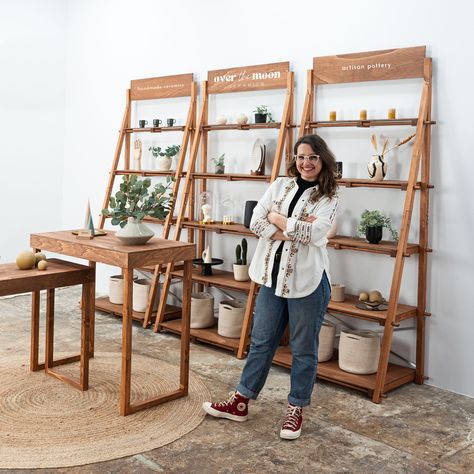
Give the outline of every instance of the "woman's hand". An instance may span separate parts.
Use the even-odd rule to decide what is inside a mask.
[[[313,222],[317,219],[317,217],[313,215],[311,215],[307,217],[303,220],[306,222],[312,223]]]
[[[267,216],[267,220],[272,224],[279,228],[280,230],[285,231],[286,229],[287,222],[287,218],[284,216],[276,212],[272,211],[270,212],[269,212]]]

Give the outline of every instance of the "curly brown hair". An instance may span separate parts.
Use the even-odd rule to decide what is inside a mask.
[[[337,184],[335,176],[337,166],[335,156],[321,137],[315,134],[305,135],[298,139],[294,146],[294,155],[296,155],[300,144],[308,144],[312,149],[315,154],[319,155],[322,163],[322,167],[317,179],[318,189],[311,194],[310,199],[314,202],[325,196],[331,198],[335,196],[337,191]],[[291,177],[300,177],[300,173],[297,169],[296,162],[293,157],[287,168],[287,174]]]

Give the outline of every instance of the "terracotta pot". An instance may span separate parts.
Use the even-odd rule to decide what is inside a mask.
[[[233,264],[234,279],[237,281],[247,281],[250,279],[249,276],[249,266],[248,264],[244,265]]]
[[[224,337],[233,338],[240,338],[246,304],[245,301],[239,300],[222,300],[219,305],[218,334]]]
[[[138,279],[133,282],[133,311],[140,312],[145,312],[147,308],[151,284],[148,279]],[[159,301],[159,293],[158,290],[154,301],[153,310],[156,311],[157,310]]]
[[[377,371],[380,352],[380,340],[378,335],[372,331],[362,330],[345,330],[340,332],[339,353],[339,367],[344,371],[356,374],[372,374]]]
[[[334,349],[334,342],[336,331],[336,325],[328,321],[323,321],[319,335],[318,360],[318,362],[324,362],[329,360],[332,358]]]
[[[191,328],[206,328],[211,327],[215,324],[214,311],[214,298],[212,294],[205,292],[198,292],[191,295]]]

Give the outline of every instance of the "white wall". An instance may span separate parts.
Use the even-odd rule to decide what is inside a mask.
[[[100,210],[124,107],[125,95],[130,79],[193,72],[198,81],[205,79],[207,70],[289,60],[296,75],[296,118],[301,113],[306,70],[311,68],[313,56],[421,45],[426,44],[434,62],[433,116],[438,124],[433,128],[432,181],[435,186],[430,203],[430,240],[434,251],[430,258],[428,290],[428,309],[434,315],[428,321],[426,361],[430,384],[474,396],[473,346],[474,322],[466,298],[474,281],[471,270],[474,263],[468,240],[473,233],[470,182],[474,166],[470,156],[469,123],[472,107],[470,80],[474,71],[470,49],[474,40],[470,22],[472,7],[463,2],[401,1],[397,3],[361,1],[315,2],[252,1],[245,0],[235,3],[208,0],[172,2],[143,1],[133,3],[121,0],[84,0],[68,3],[67,24],[67,91],[62,226],[67,229],[82,223],[86,199],[90,196],[95,214]],[[323,94],[319,107],[323,116],[338,101],[337,110],[348,115],[363,107],[381,114],[390,105],[408,114],[417,109],[410,100],[420,87],[409,80],[406,85],[388,85],[387,90],[377,87],[357,88],[357,99],[344,87],[334,87]],[[365,287],[382,289],[387,295],[392,259],[377,256],[330,251],[333,278],[346,283],[352,292]],[[403,194],[398,191],[343,190],[342,231],[354,233],[353,225],[362,209],[378,207],[388,212],[398,225]],[[347,170],[361,175],[370,150],[367,133],[347,132],[326,135],[338,157],[348,164]],[[224,134],[211,142],[211,153],[226,152],[236,170],[240,158],[252,147],[252,137],[240,139]],[[251,112],[253,105],[270,102],[278,117],[277,96],[261,96],[256,99],[212,103],[213,110],[231,115],[241,111]],[[415,258],[407,262],[401,302],[415,303]],[[414,333],[406,331],[396,337],[395,348],[404,356],[413,360]],[[215,251],[231,261],[235,239],[212,236]],[[236,200],[258,196],[261,192],[257,185],[237,184],[238,190],[226,188]],[[394,156],[390,171],[392,177],[401,177],[406,171],[404,164],[410,152],[407,148]],[[34,218],[27,227],[24,218],[13,226],[16,232],[25,234],[43,222]],[[99,268],[98,291],[107,291],[106,270]],[[135,113],[134,118],[154,118],[148,109]],[[49,163],[49,153],[41,151],[42,163]],[[407,132],[400,130],[389,134],[395,139]],[[30,167],[38,160],[25,153]],[[46,175],[50,187],[59,182]],[[49,210],[44,217],[50,219],[57,214]],[[170,110],[157,109],[159,118]],[[222,188],[216,188],[216,195],[223,196]]]
[[[60,226],[62,218],[63,166],[65,95],[65,60],[66,2],[59,0],[44,0],[40,2],[33,0],[2,1],[0,6],[0,163],[2,220],[0,235],[0,255],[3,261],[12,261],[20,250],[29,248],[29,233],[33,231],[43,231]]]

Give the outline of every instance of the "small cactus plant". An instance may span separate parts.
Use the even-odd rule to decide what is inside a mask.
[[[243,238],[241,244],[236,245],[236,264],[239,265],[246,265],[247,263],[247,242],[245,238]]]

